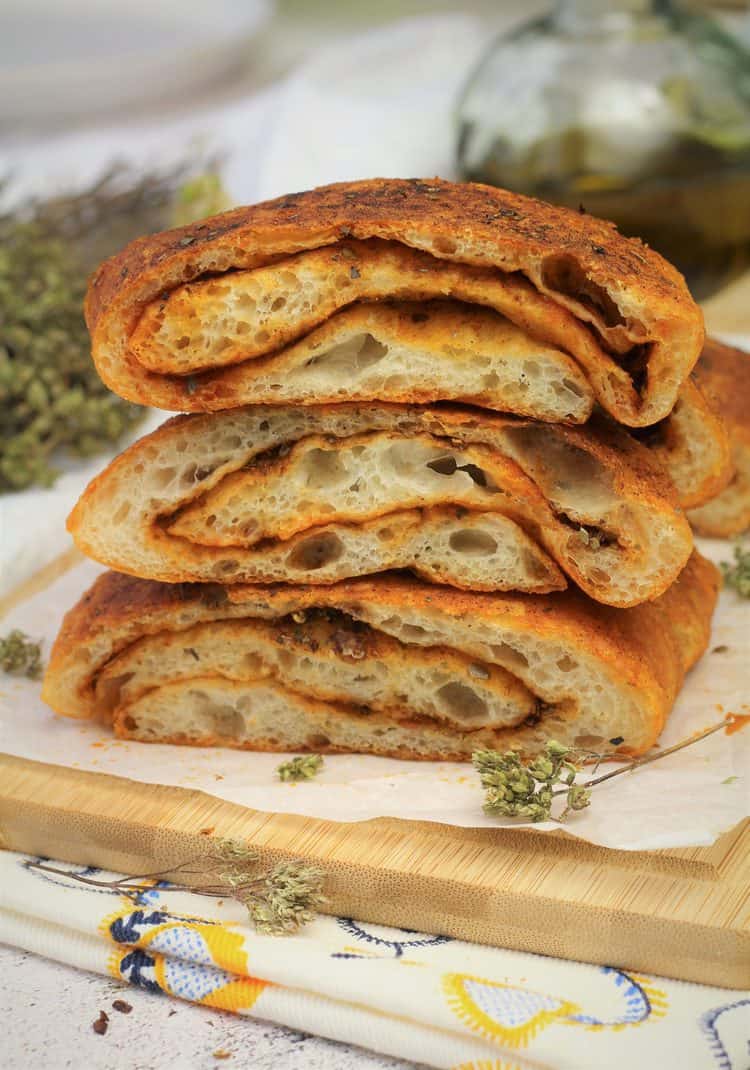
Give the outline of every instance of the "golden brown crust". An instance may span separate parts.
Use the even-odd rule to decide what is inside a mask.
[[[55,662],[66,651],[84,645],[99,631],[119,628],[125,622],[150,619],[162,612],[172,612],[183,603],[195,604],[200,601],[205,605],[224,605],[228,600],[226,589],[217,584],[164,584],[143,580],[120,572],[108,571],[100,575],[71,610],[66,613],[51,654],[49,664],[54,669]]]
[[[216,584],[162,584],[111,571],[100,575],[74,607],[66,613],[51,651],[41,696],[56,710],[72,717],[94,717],[93,676],[112,656],[144,635],[178,627],[187,628],[194,623],[243,615],[232,611],[225,589]]]
[[[717,496],[698,508],[689,510],[688,518],[696,533],[707,537],[730,538],[740,535],[750,529],[750,447],[737,440],[733,448],[734,474],[729,484]]]
[[[522,272],[558,305],[573,310],[578,319],[594,323],[613,349],[622,352],[638,341],[650,345],[647,382],[640,412],[622,412],[622,418],[634,425],[646,425],[664,417],[671,407],[679,387],[698,357],[703,338],[702,318],[679,273],[652,250],[635,240],[622,237],[611,224],[489,186],[430,180],[373,180],[332,185],[228,212],[203,222],[138,240],[100,267],[92,278],[86,304],[87,321],[92,332],[95,356],[132,328],[144,307],[154,298],[208,272],[257,267],[282,256],[351,238],[363,240],[378,238],[423,249],[440,258],[499,268],[504,273]]]
[[[727,427],[733,470],[724,485],[717,488],[716,496],[699,504],[700,508],[691,510],[689,518],[696,531],[705,536],[730,538],[743,532],[750,526],[750,353],[724,344],[715,339],[707,339],[701,358],[693,373],[693,377],[714,411],[718,413]]]
[[[728,428],[715,401],[710,402],[699,385],[694,372],[682,387],[676,403],[670,415],[656,427],[634,430],[636,436],[664,466],[677,490],[680,506],[684,509],[691,509],[710,501],[726,487],[733,475],[730,439]]]
[[[103,311],[157,268],[162,280],[165,262],[169,262],[171,282],[179,269],[184,282],[197,248],[224,249],[229,243],[263,258],[277,254],[280,245],[286,251],[323,245],[348,236],[367,238],[375,236],[402,241],[411,230],[426,233],[433,239],[452,238],[458,231],[474,242],[496,246],[498,263],[509,271],[529,257],[566,253],[574,257],[594,282],[615,293],[627,285],[646,305],[657,302],[666,313],[694,315],[692,300],[678,271],[641,242],[621,236],[612,223],[487,185],[442,182],[442,180],[373,180],[335,184],[228,211],[204,221],[135,240],[120,253],[103,264],[93,276],[87,300],[87,321],[93,331]]]
[[[707,338],[700,359],[693,372],[693,378],[706,397],[728,426],[732,438],[740,438],[750,444],[750,354],[740,349],[726,345],[713,338]]]

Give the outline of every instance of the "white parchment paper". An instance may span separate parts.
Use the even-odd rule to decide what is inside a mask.
[[[205,749],[117,741],[106,727],[55,716],[39,699],[40,684],[0,675],[0,751],[27,758],[155,783],[199,789],[233,802],[266,811],[289,812],[346,822],[384,816],[429,820],[466,827],[493,826],[503,823],[482,813],[483,794],[470,764],[402,761],[359,755],[326,757],[324,771],[311,782],[280,783],[274,771],[283,757],[215,748]],[[595,843],[628,850],[707,844],[750,812],[750,728],[727,737],[722,731],[684,751],[596,788],[591,808],[567,819],[566,831]],[[721,596],[708,653],[690,675],[660,742],[665,747],[720,719],[724,712],[750,713],[750,603],[727,590]],[[14,626],[44,640],[47,654],[62,617],[94,579],[100,567],[86,561],[2,620],[2,633]],[[716,562],[729,557],[731,547],[725,542],[701,540],[701,549]],[[550,822],[534,827],[549,830],[560,826]]]

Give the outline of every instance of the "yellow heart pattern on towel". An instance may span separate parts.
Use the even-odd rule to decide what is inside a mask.
[[[181,961],[155,954],[155,979],[165,993],[209,1006],[231,1011],[251,1008],[268,983],[255,978],[236,977],[221,970],[208,968],[203,965]]]
[[[171,913],[152,905],[135,908],[130,904],[104,919],[101,929],[116,946],[109,958],[109,969],[114,975],[140,987],[226,1010],[250,1009],[268,983],[248,976],[247,957],[242,936],[227,925],[219,925]]]
[[[443,976],[443,988],[452,1011],[467,1027],[489,1039],[514,1047],[523,1047],[541,1030],[554,1021],[564,1019],[580,1010],[575,1004],[548,994],[464,974],[451,973]]]
[[[458,1066],[452,1068],[452,1070],[525,1070],[518,1062],[510,1062],[502,1060],[485,1060],[463,1063]],[[546,1070],[540,1064],[534,1063],[538,1070]]]

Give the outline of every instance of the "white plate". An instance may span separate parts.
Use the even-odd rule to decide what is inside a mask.
[[[175,98],[209,81],[223,79],[247,57],[249,41],[268,20],[273,10],[273,0],[0,0],[0,121],[18,123],[31,120],[78,117]]]

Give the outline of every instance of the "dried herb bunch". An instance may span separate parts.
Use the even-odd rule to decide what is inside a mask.
[[[324,764],[324,758],[318,754],[310,754],[296,757],[279,765],[276,771],[280,781],[297,781],[311,779],[321,770]]]
[[[294,860],[279,862],[270,870],[251,877],[249,870],[260,858],[253,849],[232,840],[219,840],[217,846],[218,859],[228,867],[219,876],[231,890],[231,894],[247,908],[250,917],[258,931],[266,934],[279,935],[295,931],[313,919],[317,908],[326,901],[322,893],[323,872],[318,868]]]
[[[217,175],[186,181],[196,166],[185,164],[166,172],[135,175],[123,165],[115,165],[90,188],[72,195],[24,203],[0,216],[0,494],[36,485],[51,486],[57,475],[50,456],[60,448],[79,456],[92,456],[115,443],[143,417],[144,409],[113,396],[98,378],[91,359],[82,305],[89,273],[99,262],[133,238],[172,225],[176,215],[187,222],[226,205],[218,202],[220,187]]]
[[[546,741],[544,752],[525,762],[517,752],[509,751],[504,754],[491,749],[476,750],[471,758],[485,792],[484,811],[491,815],[522,818],[534,822],[549,820],[564,821],[571,812],[586,809],[591,803],[592,789],[604,782],[658,760],[694,744],[721,730],[732,733],[750,721],[746,715],[727,714],[721,721],[671,746],[628,762],[613,770],[580,783],[575,782],[584,764],[594,762],[594,772],[603,761],[618,756],[576,751],[553,740]],[[560,814],[553,814],[556,799],[565,799]]]
[[[721,562],[720,566],[726,584],[734,588],[741,597],[750,598],[750,547],[746,547],[740,544],[736,544],[733,553],[734,558],[733,562]]]
[[[33,640],[19,629],[14,629],[4,637],[0,638],[0,668],[3,672],[13,675],[25,676],[34,680],[38,679],[41,675],[42,670],[41,649],[41,642]]]
[[[474,751],[472,760],[486,794],[484,809],[488,814],[510,817],[522,817],[535,822],[550,818],[556,784],[565,785],[566,806],[559,820],[563,820],[569,811],[583,809],[590,804],[590,791],[574,782],[580,768],[571,759],[575,757],[570,749],[550,739],[546,744],[544,751],[525,765],[517,752],[509,751],[504,755],[490,749]]]
[[[322,892],[323,874],[321,869],[296,860],[282,861],[267,870],[256,871],[260,856],[253,848],[232,839],[218,839],[207,854],[169,868],[171,888],[209,896],[236,899],[245,906],[257,932],[268,935],[282,935],[294,932],[312,920],[317,910],[326,900]],[[126,895],[147,890],[154,885],[143,882],[166,879],[166,872],[157,872],[135,877],[105,881],[74,873],[40,862],[28,861],[26,867],[64,876],[87,886],[116,889]],[[190,883],[189,876],[201,876],[200,883]],[[175,881],[174,874],[186,879]]]

